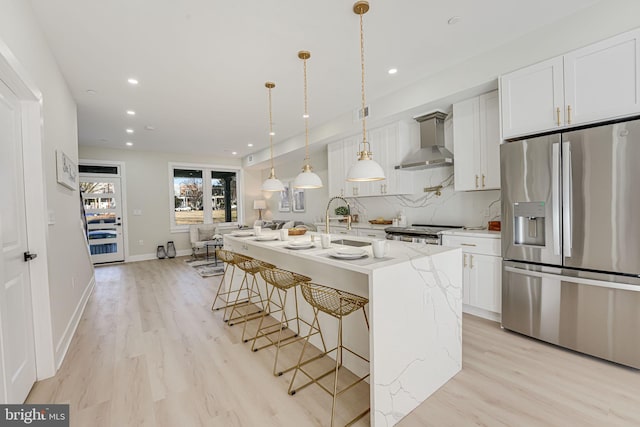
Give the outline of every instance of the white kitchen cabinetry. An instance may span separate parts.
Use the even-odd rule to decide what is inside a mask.
[[[368,134],[368,139],[374,160],[380,164],[384,171],[386,179],[381,181],[367,182],[347,182],[346,178],[349,168],[357,161],[358,153],[361,148],[361,134],[356,135],[334,143],[328,144],[328,154],[329,196],[342,195],[346,197],[359,197],[410,194],[414,193],[414,176],[411,172],[395,170],[395,166],[412,151],[418,148],[417,140],[412,144],[410,124],[403,122],[397,122],[386,126],[370,130]]]
[[[501,76],[500,81],[502,120],[502,135],[505,139],[517,136],[535,133],[616,118],[640,113],[640,30],[635,30],[588,46],[563,55]]]
[[[484,232],[468,233],[468,235],[458,231],[453,235],[443,233],[442,242],[443,246],[461,247],[463,251],[463,310],[468,313],[496,321],[500,321],[501,305],[501,269],[502,259],[500,255],[500,237],[499,233]]]
[[[499,147],[500,143],[499,122],[499,109],[498,92],[495,91],[457,103],[453,105],[453,122],[455,191],[466,191],[496,189],[500,189],[500,162]]]
[[[346,226],[338,226],[330,225],[330,233],[333,234],[348,235],[357,236],[358,234],[358,230],[354,228],[350,230],[348,230]]]
[[[345,178],[344,153],[343,146],[343,142],[339,140],[339,142],[328,144],[328,183],[329,195],[330,197],[337,196],[345,196],[345,187],[346,183]]]
[[[374,229],[362,228],[358,228],[357,231],[357,235],[360,237],[364,237],[376,239],[386,239],[386,232],[382,229]]]

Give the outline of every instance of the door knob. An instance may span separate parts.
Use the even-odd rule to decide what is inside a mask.
[[[32,260],[36,258],[37,258],[37,254],[33,254],[28,251],[27,251],[23,253],[24,259],[24,261],[27,262]]]

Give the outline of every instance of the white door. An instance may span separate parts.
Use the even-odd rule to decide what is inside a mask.
[[[119,177],[96,176],[80,174],[80,186],[87,223],[90,251],[93,264],[124,261],[124,240],[122,222],[122,210],[121,181]]]
[[[0,82],[0,176],[2,180],[0,211],[0,245],[2,249],[0,272],[0,402],[16,404],[23,403],[36,379],[34,339],[30,274],[26,254],[28,253],[25,204],[21,122],[21,108],[19,100],[1,80]]]
[[[502,123],[503,138],[507,139],[514,136],[557,128],[565,125],[564,118],[563,57],[558,57],[503,75],[500,80]]]

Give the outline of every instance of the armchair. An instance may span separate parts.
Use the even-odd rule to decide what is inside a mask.
[[[217,228],[216,224],[197,224],[190,226],[190,240],[192,248],[192,258],[196,258],[199,251],[203,249],[207,243],[211,242],[221,237],[217,233]]]

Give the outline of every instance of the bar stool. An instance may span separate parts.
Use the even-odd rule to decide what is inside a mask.
[[[300,317],[299,313],[297,289],[299,284],[311,281],[309,277],[289,271],[277,268],[260,270],[260,275],[267,284],[271,285],[271,289],[268,293],[266,310],[264,311],[252,343],[252,351],[256,351],[275,345],[276,353],[273,368],[273,374],[277,376],[296,368],[296,364],[282,370],[277,370],[280,349],[288,345],[310,337],[319,333],[325,352],[326,346],[319,325],[314,326]],[[295,307],[295,317],[288,318],[286,313],[286,308],[288,292],[293,287]],[[268,311],[270,315],[280,312],[280,319],[278,323],[263,325]],[[290,328],[290,323],[296,325],[295,335],[283,337],[283,330]],[[307,335],[301,337],[301,323],[309,327]],[[261,346],[257,346],[259,339],[267,340],[267,343]],[[277,338],[273,339],[272,335],[277,333]],[[277,294],[277,300],[273,294]]]
[[[236,258],[235,265],[244,272],[244,276],[240,286],[234,303],[228,318],[228,325],[231,326],[240,322],[244,323],[242,338],[243,342],[248,342],[248,338],[245,338],[247,322],[258,318],[262,316],[261,312],[265,311],[265,304],[266,300],[262,297],[256,276],[262,269],[275,268],[275,265],[258,260],[254,258],[250,258],[237,254],[233,254]],[[252,304],[260,304],[260,309],[256,311],[250,312],[245,308]],[[246,301],[240,301],[240,296],[244,290],[247,296]],[[240,307],[245,307],[244,313],[240,313]],[[233,317],[237,310],[238,316]],[[254,297],[258,300],[253,302]]]
[[[338,334],[336,347],[323,353],[319,358],[335,351],[336,367],[317,377],[313,376],[302,368],[314,359],[302,362],[305,351],[309,341],[309,337],[306,339],[290,384],[288,392],[293,395],[313,382],[333,397],[331,419],[331,427],[334,425],[336,397],[368,378],[369,374],[359,378],[354,382],[338,392],[338,375],[342,362],[343,349],[369,363],[369,360],[344,346],[342,342],[342,322],[344,317],[362,308],[367,328],[369,330],[369,323],[364,306],[368,303],[368,299],[357,295],[329,287],[309,282],[302,282],[300,286],[305,300],[313,307],[314,313],[313,326],[318,322],[318,315],[320,311],[338,319]],[[333,390],[327,388],[318,381],[332,373],[335,374]],[[304,374],[311,380],[296,388],[292,387],[299,371]],[[347,426],[351,425],[369,412],[371,408],[367,409],[348,422]]]
[[[216,249],[216,255],[217,259],[222,261],[225,265],[223,273],[220,279],[220,283],[218,287],[217,292],[213,301],[211,308],[212,311],[216,311],[224,308],[225,310],[231,305],[229,301],[230,295],[232,292],[233,275],[236,267],[236,258],[234,252],[222,249]],[[230,267],[232,268],[231,273],[231,278],[228,289],[223,291],[222,289],[228,271]],[[215,308],[215,305],[219,297],[222,301],[223,296],[225,304],[219,307]]]

